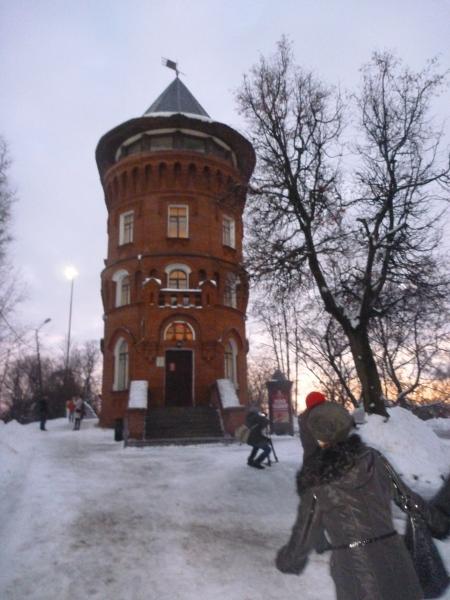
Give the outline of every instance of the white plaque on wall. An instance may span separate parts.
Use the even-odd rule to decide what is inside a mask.
[[[159,367],[164,367],[165,365],[165,357],[163,356],[157,356],[156,359],[156,366]]]
[[[128,408],[147,409],[147,400],[148,382],[145,380],[134,380],[130,382]]]

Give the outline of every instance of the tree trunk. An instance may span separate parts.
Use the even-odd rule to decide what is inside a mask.
[[[361,384],[364,408],[367,413],[373,413],[388,417],[385,406],[381,383],[366,330],[358,329],[351,329],[346,332],[350,343],[350,346],[358,376]]]

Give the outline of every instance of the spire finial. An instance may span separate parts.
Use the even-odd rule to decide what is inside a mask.
[[[179,74],[185,74],[178,70],[178,63],[169,59],[162,57],[161,61],[163,65],[175,71],[176,72],[176,76],[178,79]]]

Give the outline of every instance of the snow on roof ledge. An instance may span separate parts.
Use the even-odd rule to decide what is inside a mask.
[[[144,113],[143,117],[153,118],[164,117],[168,117],[173,116],[179,114],[191,118],[196,119],[207,122],[213,123],[215,121],[209,117],[193,113],[184,112],[178,111],[171,112],[167,111],[162,111],[160,112]]]
[[[216,381],[222,406],[223,409],[230,408],[241,407],[234,385],[229,379],[218,379]]]
[[[147,409],[147,400],[148,382],[145,380],[134,380],[130,382],[129,398],[128,403],[128,408],[137,409]]]

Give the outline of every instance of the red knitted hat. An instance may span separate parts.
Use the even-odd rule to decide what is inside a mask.
[[[311,391],[306,397],[306,401],[305,399],[307,409],[310,409],[315,406],[321,404],[326,401],[326,398],[324,394],[320,392],[315,391]]]

